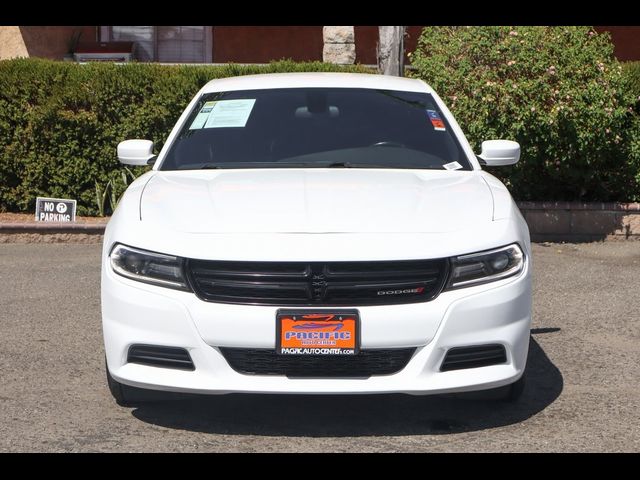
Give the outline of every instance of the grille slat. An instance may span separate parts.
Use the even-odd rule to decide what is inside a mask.
[[[245,277],[249,276],[258,277],[293,277],[304,278],[310,274],[309,264],[286,262],[245,262],[215,261],[215,276],[236,276]],[[212,271],[209,266],[205,266],[199,267],[197,263],[192,264],[193,272],[200,275],[206,275]]]
[[[179,361],[189,361],[185,353],[181,351],[176,353],[169,351],[164,350],[160,352],[157,350],[147,350],[136,348],[130,351],[129,357],[131,358],[135,356],[137,358],[151,358],[160,355],[164,358]]]
[[[159,362],[168,363],[172,364],[173,363],[181,365],[186,365],[191,366],[191,362],[187,360],[178,359],[174,358],[159,358],[153,355],[137,355],[130,357],[130,363],[155,363]]]
[[[384,281],[379,279],[375,280],[360,279],[356,279],[349,281],[342,280],[338,281],[331,281],[331,288],[372,288],[376,287],[385,288],[400,288],[408,286],[426,286],[434,283],[439,279],[435,278],[425,279],[415,278],[398,281],[396,279]]]
[[[301,305],[307,306],[384,305],[424,302],[431,300],[439,294],[446,280],[449,262],[445,259],[425,260],[358,262],[243,262],[194,260],[187,260],[187,273],[191,284],[198,297],[205,301],[227,303],[288,306]],[[405,292],[393,292],[396,290],[408,290]]]
[[[227,299],[232,302],[239,303],[244,303],[245,299],[250,298],[256,303],[267,303],[271,301],[290,301],[294,302],[301,298],[311,298],[307,286],[301,289],[289,287],[290,288],[266,287],[259,287],[255,288],[249,285],[240,287],[226,287],[219,285],[215,285],[210,291],[215,291],[216,301],[223,301]]]
[[[446,360],[448,364],[453,363],[463,363],[468,362],[472,360],[475,361],[477,360],[481,361],[487,359],[499,359],[503,358],[502,352],[498,354],[494,354],[482,355],[475,354],[470,356],[464,357],[460,357],[460,358],[452,356]]]
[[[326,274],[331,277],[362,277],[371,278],[379,276],[382,277],[401,277],[405,276],[420,277],[428,277],[438,275],[439,269],[432,266],[426,268],[423,264],[416,262],[413,266],[408,265],[403,268],[396,268],[384,265],[380,267],[376,268],[375,263],[371,262],[370,267],[358,264],[362,262],[348,262],[349,265],[341,266],[336,263],[328,265],[326,269]]]
[[[305,378],[367,378],[374,375],[386,375],[396,373],[404,368],[414,353],[416,348],[362,350],[356,355],[323,356],[305,355],[296,356],[290,355],[278,355],[273,349],[252,349],[219,347],[221,352],[231,367],[239,373],[250,375],[284,375],[288,377]]]
[[[446,354],[440,369],[442,371],[446,371],[471,368],[475,368],[505,363],[507,362],[506,351],[503,345],[482,345],[484,346],[461,347],[455,347],[450,349]]]
[[[196,370],[193,362],[187,350],[183,348],[145,345],[132,345],[129,349],[127,359],[127,363],[135,363],[150,366],[188,370]]]
[[[215,287],[218,286],[222,287],[237,288],[271,289],[275,290],[277,289],[284,288],[306,290],[307,288],[307,283],[294,282],[282,283],[276,282],[254,281],[244,281],[220,279],[210,280],[206,278],[199,280],[199,283]]]

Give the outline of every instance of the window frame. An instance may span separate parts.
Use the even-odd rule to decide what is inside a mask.
[[[196,63],[212,63],[213,59],[212,57],[213,51],[213,26],[204,26],[204,59],[200,62]],[[194,62],[160,62],[157,57],[158,53],[158,37],[157,26],[152,26],[153,38],[152,37],[153,53],[153,59],[146,63],[168,63],[172,64],[191,63]],[[100,37],[101,41],[112,41],[114,37],[113,36],[112,26],[100,26]]]
[[[212,97],[229,93],[249,93],[253,91],[282,90],[311,89],[364,90],[380,91],[385,89],[371,88],[358,86],[342,87],[338,86],[324,87],[291,86],[287,87],[234,89],[218,91],[200,91],[185,108],[165,142],[154,165],[152,170],[169,172],[176,171],[197,171],[201,168],[188,169],[172,168],[164,168],[168,157],[174,148],[181,134],[187,129],[190,122],[196,116],[200,106]],[[432,100],[438,112],[446,122],[447,130],[460,154],[467,164],[457,171],[473,171],[481,169],[474,154],[471,150],[472,158],[469,154],[470,146],[463,132],[462,132],[450,111],[435,92],[402,90],[396,92],[414,93],[426,96]],[[282,166],[256,167],[237,167],[234,169],[259,168],[275,169],[280,168],[289,168],[284,162]],[[410,169],[405,167],[384,166],[379,168],[403,169]],[[416,170],[426,170],[417,166]],[[396,90],[387,90],[393,92]]]

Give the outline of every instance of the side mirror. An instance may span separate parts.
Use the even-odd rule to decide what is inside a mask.
[[[153,154],[153,142],[148,140],[134,139],[132,140],[126,140],[118,144],[117,151],[118,158],[121,163],[126,165],[145,166],[154,162],[157,156]]]
[[[512,165],[518,162],[520,155],[520,146],[518,142],[507,140],[490,140],[482,142],[482,150],[481,154],[477,156],[480,161],[480,163],[489,166],[497,166]]]

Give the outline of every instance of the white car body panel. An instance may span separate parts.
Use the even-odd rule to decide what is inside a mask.
[[[485,224],[491,220],[492,196],[482,177],[465,172],[365,169],[287,169],[259,170],[183,171],[168,172],[156,176],[147,183],[141,205],[142,220],[179,233],[210,234],[269,233],[434,233],[452,232]]]
[[[341,74],[285,74],[214,80],[202,88],[177,122],[151,171],[136,180],[125,193],[105,232],[102,262],[102,310],[106,357],[112,377],[123,384],[159,390],[204,393],[257,392],[286,393],[372,393],[395,392],[423,394],[478,390],[511,384],[522,375],[526,362],[531,318],[531,251],[527,226],[508,191],[500,181],[482,170],[456,121],[436,94],[422,81],[370,75]],[[426,259],[452,257],[518,243],[525,255],[525,269],[517,276],[480,285],[442,292],[432,301],[397,305],[354,306],[361,315],[361,349],[417,347],[415,355],[401,372],[362,379],[308,379],[240,374],[229,367],[218,347],[275,348],[275,314],[279,307],[214,303],[201,300],[192,293],[151,285],[119,276],[110,267],[109,254],[115,243],[175,256],[208,260],[264,261],[368,261]],[[377,169],[327,169],[309,168],[167,171],[158,170],[168,149],[200,95],[209,92],[300,86],[356,87],[427,92],[434,96],[471,163],[473,171]],[[449,347],[502,343],[507,349],[507,363],[472,369],[441,372],[438,368]],[[132,344],[177,346],[188,350],[197,369],[184,371],[127,363],[127,349]]]

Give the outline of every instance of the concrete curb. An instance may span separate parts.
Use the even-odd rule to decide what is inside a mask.
[[[0,223],[0,234],[27,233],[39,233],[43,234],[64,233],[75,233],[96,234],[101,235],[105,233],[106,223],[87,224],[67,223]]]
[[[98,244],[102,242],[104,231],[107,223],[83,224],[55,223],[0,223],[0,244],[13,243],[57,243],[90,244]]]

